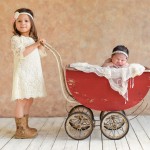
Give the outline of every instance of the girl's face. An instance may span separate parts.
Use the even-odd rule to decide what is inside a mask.
[[[18,31],[19,31],[21,35],[25,36],[29,36],[30,31],[31,27],[31,22],[29,16],[26,14],[20,14],[16,21],[16,27]]]
[[[123,54],[119,53],[115,54],[112,56],[112,63],[117,66],[120,67],[124,67],[122,66],[126,65],[127,61],[127,57]]]

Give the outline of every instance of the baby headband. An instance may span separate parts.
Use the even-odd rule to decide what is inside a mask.
[[[24,12],[19,13],[18,10],[16,13],[15,11],[14,18],[16,21],[17,19],[18,18],[20,14],[24,14],[29,15],[33,20],[33,17],[30,13]]]
[[[128,54],[122,51],[117,50],[117,51],[112,52],[112,54],[116,54],[119,53],[124,54],[128,59]]]

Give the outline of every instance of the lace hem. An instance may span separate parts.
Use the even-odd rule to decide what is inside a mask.
[[[46,97],[48,95],[42,95],[40,96],[33,96],[21,97],[13,98],[10,100],[14,101],[18,100],[22,100],[26,99],[27,100],[33,98],[33,99],[42,98]]]

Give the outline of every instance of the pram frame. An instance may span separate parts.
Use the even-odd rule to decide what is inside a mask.
[[[90,107],[89,107],[82,105],[78,105],[73,108],[69,112],[65,122],[65,129],[67,134],[72,138],[78,140],[82,140],[90,136],[95,126],[95,121],[93,113]],[[119,113],[116,109],[112,110],[104,115],[100,117],[100,128],[103,135],[110,139],[115,140],[121,139],[122,138],[128,133],[129,127],[129,122],[125,114],[126,113],[121,113],[124,111],[119,109]],[[74,97],[74,96],[70,91],[69,87],[68,86],[68,82],[66,78],[66,70],[70,70],[71,72],[71,68],[66,67],[64,72],[61,56],[56,49],[55,49],[50,45],[46,43],[44,46],[49,50],[52,52],[56,59],[59,73],[61,87],[64,98],[69,102],[78,103],[78,99]],[[150,70],[146,70],[145,72],[150,72]],[[150,81],[150,76],[149,79]],[[105,110],[100,110],[103,111]]]

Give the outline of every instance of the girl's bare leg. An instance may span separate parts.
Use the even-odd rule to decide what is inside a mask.
[[[24,110],[24,115],[28,115],[30,111],[30,108],[33,102],[33,98],[29,98],[31,99],[28,99],[25,105]]]
[[[29,98],[31,99],[28,99],[26,105],[25,103],[24,112],[24,116],[26,119],[26,127],[31,131],[34,133],[37,133],[37,129],[33,128],[30,128],[28,124],[29,115],[30,109],[31,106],[33,102],[33,98]]]
[[[24,115],[24,110],[27,100],[23,99],[24,100],[17,100],[16,102],[15,115],[16,118],[22,118]]]

